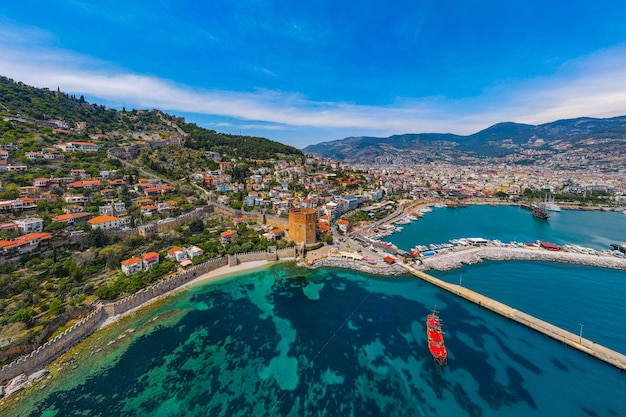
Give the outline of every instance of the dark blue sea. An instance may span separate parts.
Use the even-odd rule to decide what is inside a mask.
[[[329,269],[311,271],[283,264],[195,287],[122,320],[87,339],[73,355],[77,367],[67,366],[54,378],[21,398],[17,406],[8,410],[10,416],[498,416],[626,416],[626,373],[411,276],[382,278],[345,270]],[[523,262],[488,262],[434,275],[469,287],[577,333],[582,322],[584,336],[624,352],[626,323],[625,272],[558,264]],[[448,366],[442,367],[433,362],[426,347],[425,317],[435,305],[441,314],[449,356]],[[482,207],[500,218],[513,208]],[[507,240],[504,236],[464,232],[455,237],[478,236]],[[474,213],[477,208],[441,210],[441,213]],[[443,220],[439,226],[443,234],[453,235],[442,226],[454,224]],[[536,238],[564,243],[551,234]],[[586,236],[582,228],[571,236]],[[431,221],[428,215],[415,225]],[[476,216],[466,222],[476,224]]]

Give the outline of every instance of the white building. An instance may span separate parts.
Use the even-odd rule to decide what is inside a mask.
[[[43,220],[40,218],[29,218],[25,219],[16,220],[15,223],[18,227],[20,234],[35,233],[41,233],[43,230]]]

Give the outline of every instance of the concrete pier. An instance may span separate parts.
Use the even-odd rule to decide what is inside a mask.
[[[408,265],[403,265],[411,274],[420,278],[430,283],[477,304],[494,312],[528,327],[554,339],[579,350],[618,368],[626,371],[626,356],[620,353],[583,338],[576,334],[572,333],[546,322],[471,290],[458,285],[445,282],[421,271],[419,271]]]

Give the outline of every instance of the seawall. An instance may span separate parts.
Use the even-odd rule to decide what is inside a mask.
[[[417,268],[421,270],[433,269],[443,271],[461,267],[464,264],[474,264],[486,260],[522,260],[556,262],[560,262],[574,264],[616,269],[626,269],[626,258],[619,258],[612,256],[602,256],[561,251],[551,251],[539,249],[510,248],[485,246],[481,247],[459,250],[422,259],[422,264]]]

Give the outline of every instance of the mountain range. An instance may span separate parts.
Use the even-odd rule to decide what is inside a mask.
[[[626,155],[626,116],[601,119],[584,117],[557,121],[539,125],[522,124],[509,122],[496,124],[479,132],[465,136],[452,134],[432,133],[406,134],[387,137],[353,137],[311,145],[303,149],[304,152],[331,158],[350,163],[402,163],[429,162],[439,160],[451,162],[461,162],[468,159],[498,158],[503,159],[520,159],[529,164],[535,156],[544,160],[548,157],[571,152],[578,153],[582,150],[590,151],[600,158],[612,160],[615,156]]]

